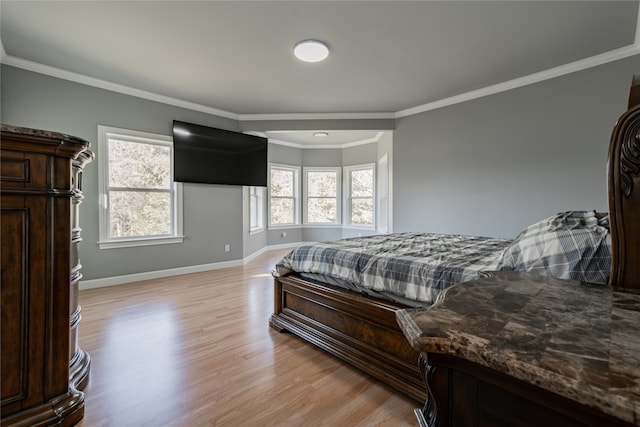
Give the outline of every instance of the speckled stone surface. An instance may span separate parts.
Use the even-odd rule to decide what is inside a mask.
[[[417,351],[450,354],[507,374],[634,424],[640,426],[640,295],[636,293],[614,292],[608,287],[584,284],[574,281],[545,278],[525,273],[497,272],[491,277],[457,285],[444,292],[432,307],[397,311],[397,320],[410,343]]]
[[[85,164],[93,159],[94,155],[89,148],[90,144],[87,140],[74,136],[58,132],[45,130],[28,128],[4,124],[0,124],[0,146],[4,149],[8,150],[17,149],[21,151],[25,150],[36,153],[41,153],[73,158],[79,164]]]
[[[6,124],[0,124],[0,131],[23,135],[35,136],[60,140],[78,144],[83,145],[90,145],[87,141],[78,137],[73,136],[57,132],[14,126]]]

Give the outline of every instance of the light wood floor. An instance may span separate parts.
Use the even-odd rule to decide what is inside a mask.
[[[79,336],[80,345],[92,358],[91,378],[86,390],[85,416],[79,427],[110,426],[119,427],[136,426],[413,426],[417,424],[412,412],[417,403],[397,393],[340,360],[290,334],[276,332],[267,325],[273,309],[273,286],[270,272],[283,251],[269,251],[244,266],[96,289],[79,291],[82,314]]]

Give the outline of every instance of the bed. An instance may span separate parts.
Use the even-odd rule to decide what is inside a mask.
[[[608,176],[609,212],[583,211],[561,212],[530,225],[512,240],[473,236],[449,235],[430,233],[396,233],[301,245],[284,256],[276,265],[274,272],[274,311],[269,324],[277,330],[290,332],[342,359],[419,402],[425,402],[426,391],[418,362],[418,353],[409,345],[396,321],[395,313],[398,309],[430,305],[440,292],[454,284],[475,279],[487,271],[505,270],[524,271],[547,276],[578,280],[623,289],[640,288],[640,191],[633,191],[640,183],[640,145],[637,138],[640,127],[640,84],[635,77],[629,99],[629,108],[616,123],[611,139],[607,172]]]

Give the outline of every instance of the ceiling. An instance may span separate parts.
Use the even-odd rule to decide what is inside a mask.
[[[312,118],[396,118],[541,80],[639,53],[636,37],[638,1],[220,1],[1,1],[0,6],[0,33],[2,63],[239,120],[264,120]],[[332,54],[322,63],[301,63],[292,54],[293,45],[304,38],[326,41]],[[281,132],[273,138],[294,144],[318,143],[307,132]],[[358,141],[376,138],[376,131],[353,135],[333,131],[323,144],[335,138]]]

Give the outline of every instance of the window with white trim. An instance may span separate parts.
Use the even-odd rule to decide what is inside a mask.
[[[304,176],[304,224],[324,224],[331,225],[340,224],[341,186],[341,168],[313,167],[303,168]]]
[[[264,188],[260,187],[250,186],[249,189],[249,200],[250,222],[250,232],[256,232],[262,230],[264,227]]]
[[[345,181],[344,185],[346,198],[345,207],[345,224],[353,226],[357,226],[374,227],[375,223],[375,164],[367,164],[344,167]]]
[[[172,139],[168,136],[104,126],[100,125],[98,129],[100,211],[99,216],[100,237],[99,242],[100,249],[182,242],[182,184],[173,182],[173,158]]]
[[[277,226],[282,225],[295,225],[300,223],[299,206],[300,182],[300,168],[292,166],[278,165],[272,164],[269,169],[269,224]]]

